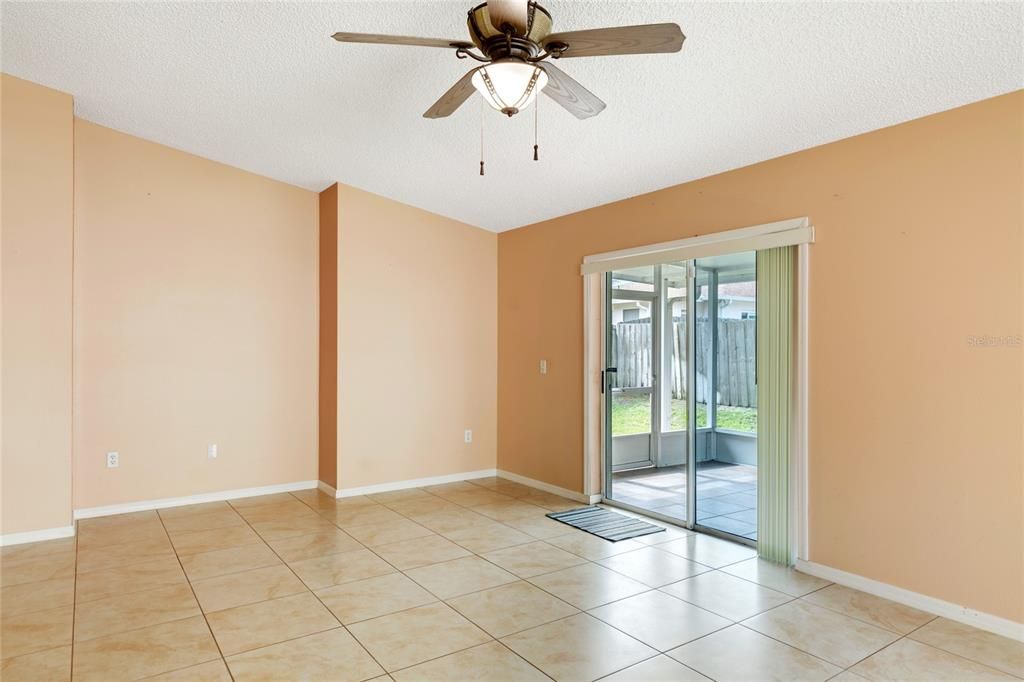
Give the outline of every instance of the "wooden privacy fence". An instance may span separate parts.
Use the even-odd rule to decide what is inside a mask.
[[[718,404],[745,407],[756,407],[755,359],[756,320],[718,319]],[[613,388],[643,388],[652,386],[652,330],[650,321],[632,322],[613,324],[610,358],[614,358],[618,372],[610,377]],[[708,402],[712,342],[711,325],[709,320],[699,318],[696,322],[696,342],[697,402]],[[684,322],[677,321],[672,323],[672,372],[671,381],[673,398],[683,399],[686,390],[685,335]]]
[[[649,320],[645,322],[627,322],[613,325],[611,339],[612,351],[608,356],[615,359],[613,366],[617,368],[617,372],[611,376],[613,388],[639,388],[652,386],[652,325]]]

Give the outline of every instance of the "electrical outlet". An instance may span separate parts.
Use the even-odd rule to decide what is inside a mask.
[[[467,429],[464,433],[464,442],[468,444],[468,443],[472,443],[472,441],[473,435],[472,430]]]
[[[106,453],[106,464],[107,468],[119,468],[119,453],[115,451]]]
[[[548,367],[547,360],[541,359],[539,363],[540,374],[545,375],[547,374]]]
[[[216,443],[208,445],[207,451],[207,455],[208,459],[213,459],[217,458],[218,454],[218,447]]]

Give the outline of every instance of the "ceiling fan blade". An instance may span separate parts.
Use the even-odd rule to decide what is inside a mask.
[[[464,41],[404,36],[341,32],[337,32],[331,37],[340,42],[378,44],[435,47],[446,48],[473,47],[472,43]]]
[[[677,24],[671,23],[602,28],[551,34],[544,38],[543,45],[549,51],[559,43],[570,46],[561,54],[561,58],[636,54],[669,53],[680,51],[685,38]]]
[[[543,92],[579,119],[585,119],[596,115],[606,108],[606,104],[577,81],[560,69],[549,62],[545,62],[538,65],[547,73],[549,80]]]
[[[518,34],[525,35],[528,23],[528,0],[487,0],[487,10],[491,24],[500,31],[505,24],[512,26]]]
[[[467,73],[446,92],[424,113],[423,117],[433,119],[447,117],[456,111],[476,90],[472,83],[472,76],[479,69],[472,69]]]

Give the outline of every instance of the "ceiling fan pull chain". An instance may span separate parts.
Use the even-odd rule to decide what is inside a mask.
[[[539,161],[538,130],[539,108],[540,99],[538,97],[534,104],[535,114],[535,127],[534,153],[533,157],[534,161]]]
[[[479,176],[485,176],[484,155],[484,107],[483,100],[481,100],[480,107],[480,165]]]

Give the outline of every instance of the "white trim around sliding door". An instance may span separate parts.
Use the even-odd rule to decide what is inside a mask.
[[[724,231],[673,241],[586,256],[581,266],[581,274],[585,275],[627,268],[677,261],[691,260],[730,253],[809,243],[814,242],[814,229],[808,218],[802,217],[760,225]]]
[[[802,244],[797,247],[797,312],[794,413],[793,423],[794,447],[792,451],[790,517],[792,563],[809,560],[808,474],[808,440],[809,408],[808,393],[809,369],[809,244]]]
[[[595,382],[594,371],[603,371],[605,361],[605,290],[602,274],[583,276],[583,377],[583,494],[593,497],[602,495],[604,491],[605,442],[604,438],[605,402],[600,386],[600,378]],[[592,485],[594,466],[600,466],[599,483],[596,488]],[[596,413],[598,424],[593,424],[592,405],[596,399],[598,406]],[[590,358],[596,350],[598,367],[591,366]],[[591,318],[596,302],[597,325]]]
[[[583,315],[584,331],[583,346],[584,366],[582,375],[584,400],[583,407],[583,455],[584,469],[582,483],[583,494],[589,497],[594,492],[591,485],[592,457],[592,427],[590,420],[592,395],[590,357],[594,342],[591,331],[593,326],[592,322],[589,318],[591,314],[591,281],[589,277],[584,277],[582,282],[583,290]]]
[[[590,478],[593,466],[593,425],[586,405],[594,397],[589,356],[594,344],[600,344],[600,357],[604,362],[604,305],[600,312],[599,339],[593,338],[590,316],[591,297],[589,279],[619,267],[704,257],[711,255],[789,245],[797,246],[797,335],[794,426],[795,442],[791,471],[790,526],[794,561],[807,561],[810,555],[809,526],[809,472],[808,431],[809,401],[808,396],[809,374],[809,245],[814,242],[814,227],[806,217],[726,231],[680,240],[585,256],[581,267],[584,283],[583,307],[584,341],[583,377],[584,383],[584,490],[591,495],[601,492],[590,489]],[[598,429],[600,436],[597,449],[603,482],[606,457],[604,431],[606,419],[604,401],[597,395],[601,406]]]

